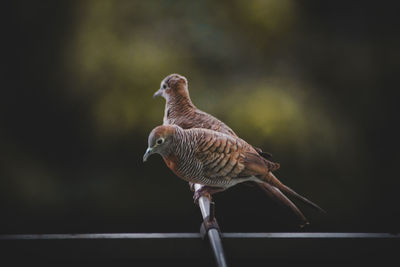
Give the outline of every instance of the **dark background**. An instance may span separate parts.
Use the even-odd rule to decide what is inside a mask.
[[[152,232],[197,232],[201,219],[200,212],[194,204],[187,184],[173,175],[158,156],[153,156],[146,164],[142,163],[142,156],[147,146],[147,136],[152,128],[162,123],[164,100],[151,98],[165,75],[177,72],[187,77],[193,102],[200,108],[222,119],[247,141],[272,153],[282,167],[276,174],[286,184],[317,203],[327,211],[327,215],[321,215],[299,204],[312,223],[305,231],[337,231],[398,232],[400,223],[398,161],[398,70],[400,39],[398,33],[398,9],[387,2],[347,1],[270,1],[81,1],[10,1],[2,7],[5,30],[2,35],[2,82],[0,97],[0,233]],[[223,231],[254,232],[299,231],[292,215],[270,200],[257,188],[238,186],[215,196],[217,217]]]

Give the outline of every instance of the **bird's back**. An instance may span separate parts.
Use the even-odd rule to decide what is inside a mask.
[[[236,137],[237,136],[235,132],[223,122],[211,115],[207,113],[202,111],[195,107],[187,107],[184,109],[167,109],[164,119],[164,124],[170,124],[177,125],[184,129],[199,128],[208,129],[212,130]]]

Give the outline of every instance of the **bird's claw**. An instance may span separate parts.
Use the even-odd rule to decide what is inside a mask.
[[[191,191],[194,192],[195,192],[195,184],[191,182],[189,182],[189,186]]]

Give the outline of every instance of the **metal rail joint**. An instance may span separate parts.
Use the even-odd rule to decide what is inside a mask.
[[[215,204],[214,202],[210,202],[210,215],[209,215],[204,218],[202,223],[200,227],[200,234],[203,240],[204,239],[207,237],[207,234],[210,229],[216,229],[221,237],[221,234],[220,229],[215,217]]]

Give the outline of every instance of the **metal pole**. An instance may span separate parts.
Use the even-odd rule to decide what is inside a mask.
[[[225,260],[224,251],[222,245],[221,237],[218,230],[214,228],[210,228],[207,233],[209,241],[214,253],[215,258],[217,263],[217,266],[222,267],[227,267],[226,258]],[[210,213],[210,200],[206,197],[200,197],[198,201],[199,206],[202,214],[203,219],[209,218],[214,215]],[[197,184],[195,184],[195,191],[199,190],[202,186],[203,185]]]

